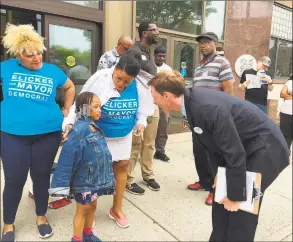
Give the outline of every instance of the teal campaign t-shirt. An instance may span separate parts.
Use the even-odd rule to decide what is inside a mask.
[[[124,91],[120,93],[120,97],[110,98],[107,103],[101,107],[102,113],[101,118],[97,121],[95,121],[98,126],[103,130],[105,137],[110,138],[118,138],[123,137],[127,135],[131,132],[135,125],[135,121],[136,113],[138,109],[138,96],[136,84],[136,80],[134,80]]]
[[[1,103],[1,131],[11,134],[18,135],[32,135],[48,133],[62,130],[63,115],[58,105],[55,100],[56,92],[57,87],[61,87],[65,84],[67,77],[65,73],[55,65],[43,62],[42,68],[38,70],[29,70],[22,66],[20,62],[16,59],[10,59],[1,63],[1,80],[3,87],[3,100]]]

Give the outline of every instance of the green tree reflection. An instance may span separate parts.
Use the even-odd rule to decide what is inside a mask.
[[[175,30],[188,33],[194,34],[198,34],[201,32],[202,20],[203,13],[202,12],[202,7],[203,1],[137,1],[137,14],[136,21],[139,23],[145,20],[147,20],[157,24],[158,27]],[[217,12],[217,9],[211,7],[211,1],[206,1],[206,15]]]
[[[66,58],[69,56],[73,56],[76,60],[76,65],[77,65],[81,64],[85,66],[89,69],[91,69],[91,52],[89,51],[85,51],[81,52],[79,49],[75,49],[65,48],[64,46],[60,45],[54,45],[50,47],[50,51],[49,55],[50,63],[53,63],[59,66],[63,71],[67,72],[71,67],[66,64]]]

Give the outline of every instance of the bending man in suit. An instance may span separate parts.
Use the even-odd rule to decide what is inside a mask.
[[[246,201],[246,171],[258,172],[262,174],[262,186],[261,190],[263,194],[270,184],[277,178],[280,173],[289,163],[289,151],[284,138],[280,130],[274,122],[257,107],[249,102],[217,91],[197,88],[189,89],[184,89],[184,78],[176,71],[170,72],[162,72],[156,75],[149,83],[155,103],[159,105],[166,113],[172,110],[179,111],[187,117],[191,131],[194,133],[193,138],[197,140],[213,162],[212,166],[213,170],[219,166],[226,167],[227,185],[227,197],[222,200],[221,204],[213,202],[212,216],[213,228],[210,241],[253,241],[258,221],[258,216],[239,210],[240,201]]]

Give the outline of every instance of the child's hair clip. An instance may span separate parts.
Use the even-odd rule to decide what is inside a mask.
[[[77,114],[77,119],[78,119],[83,116],[89,117],[91,112],[91,106],[88,104],[83,104],[83,105],[79,107],[79,112]]]

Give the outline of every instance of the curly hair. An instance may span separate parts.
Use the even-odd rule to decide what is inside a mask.
[[[37,33],[32,25],[15,25],[8,23],[6,27],[5,34],[2,41],[5,48],[8,49],[7,53],[9,53],[15,56],[19,55],[21,56],[25,53],[28,55],[33,55],[38,53],[42,53],[47,49],[44,45],[44,38]]]

